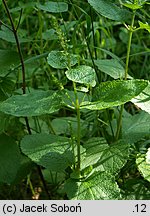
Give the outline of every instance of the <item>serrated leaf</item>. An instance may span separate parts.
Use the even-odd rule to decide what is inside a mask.
[[[136,97],[131,100],[136,106],[137,104],[137,107],[139,107],[143,110],[144,110],[150,114],[150,84],[148,84],[148,86],[143,90],[145,91],[143,91]]]
[[[111,20],[122,21],[122,22],[126,20],[130,17],[130,12],[128,10],[124,9],[123,9],[119,7],[114,3],[113,3],[109,0],[88,0],[89,4],[100,14],[105,17],[111,19]]]
[[[62,101],[60,96],[58,92],[50,91],[41,91],[37,90],[33,92],[28,94],[20,95],[15,95],[2,102],[0,105],[0,111],[14,116],[37,116],[45,114],[49,114],[57,111],[61,108],[62,104]]]
[[[64,2],[60,2],[56,1],[58,2],[45,2],[45,4],[43,5],[39,3],[36,4],[37,8],[48,12],[55,13],[59,13],[68,11],[68,4]]]
[[[64,51],[51,51],[48,56],[47,59],[49,65],[54,68],[58,69],[62,69],[67,68],[70,63],[70,66],[74,66],[77,62],[77,56],[72,54],[66,55]]]
[[[150,33],[150,25],[148,23],[144,24],[143,22],[139,21],[139,24],[141,29],[145,29],[146,30]]]
[[[79,182],[73,179],[68,179],[65,185],[65,190],[69,199],[76,200],[115,200],[120,198],[120,191],[114,177],[108,173],[106,172],[97,172],[95,173],[87,179]]]
[[[123,104],[128,101],[129,101],[133,98],[138,95],[147,87],[148,83],[147,81],[143,80],[122,80],[120,81],[109,81],[101,83],[95,90],[93,96],[93,102],[86,101],[82,103],[81,104],[80,109],[84,108],[92,110],[98,110],[105,109],[110,107],[117,106]]]
[[[73,163],[73,156],[70,144],[70,139],[66,137],[63,137],[51,134],[37,134],[33,135],[28,135],[23,138],[21,142],[21,149],[24,154],[28,156],[31,160],[40,165],[50,170],[58,172],[64,171],[67,167]]]
[[[18,145],[15,142],[11,137],[4,135],[6,134],[1,134],[0,137],[0,182],[11,184],[15,179],[18,171],[20,167],[21,159],[21,153],[20,153]]]
[[[106,171],[111,173],[112,174],[116,175],[125,164],[127,162],[129,155],[129,151],[130,145],[124,140],[119,140],[119,141],[111,145],[110,146],[108,149],[104,150],[99,160],[95,166],[96,170],[99,171]]]
[[[150,164],[146,162],[145,155],[146,154],[141,154],[137,156],[136,163],[138,167],[138,168],[142,175],[145,179],[146,180],[150,182]]]
[[[65,73],[68,79],[75,82],[83,84],[89,85],[93,87],[96,85],[95,76],[96,78],[95,70],[89,66],[84,65],[80,65],[73,69],[67,70]]]
[[[81,162],[81,168],[82,170],[91,165],[95,165],[100,159],[103,153],[106,149],[109,149],[109,146],[104,138],[94,137],[90,139],[87,142],[83,144],[83,146],[86,150],[86,155]]]
[[[146,163],[149,164],[150,164],[150,148],[148,148],[148,150],[146,154]]]
[[[109,59],[101,60],[99,59],[94,61],[96,66],[98,67],[98,69],[114,78],[115,79],[123,78],[125,73],[125,71],[122,65],[115,59]]]
[[[149,135],[150,133],[150,115],[147,113],[143,111],[138,114],[129,117],[123,118],[123,125],[122,136],[124,140],[125,138],[128,142],[132,143],[136,142],[145,136]]]
[[[81,168],[84,169],[89,166],[91,165],[98,171],[105,171],[109,172],[113,174],[117,174],[127,161],[129,154],[129,149],[130,145],[126,142],[122,140],[121,140],[114,144],[112,144],[109,146],[104,138],[97,138],[96,137],[89,139],[83,146],[85,149],[86,147],[86,155],[82,162],[81,163]]]
[[[124,188],[122,200],[149,200],[150,196],[150,191],[148,187],[145,187],[145,181],[143,179],[135,178],[130,178],[128,179],[127,179],[123,186]]]

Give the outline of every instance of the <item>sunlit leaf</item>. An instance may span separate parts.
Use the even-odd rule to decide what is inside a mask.
[[[89,66],[84,65],[80,65],[73,69],[71,69],[65,72],[66,75],[69,80],[79,83],[89,85],[93,87],[97,84],[96,83],[95,79],[96,75],[94,69]]]
[[[130,3],[124,3],[123,5],[128,8],[132,10],[136,10],[142,8],[142,5],[140,5],[137,3],[138,4],[132,3],[134,4]]]
[[[123,138],[127,140],[127,141],[131,143],[136,142],[145,136],[148,136],[150,133],[150,115],[147,113],[143,111],[138,114],[129,117],[123,118],[123,127],[122,134]]]
[[[81,164],[82,169],[91,165],[98,171],[108,171],[113,174],[116,175],[125,164],[127,161],[129,155],[129,151],[130,145],[126,142],[123,140],[118,141],[118,142],[113,144],[110,146],[109,146],[104,138],[97,138],[96,137],[89,139],[83,146],[86,150],[86,155]]]
[[[133,98],[138,95],[147,87],[148,83],[147,81],[141,80],[123,80],[121,81],[113,81],[109,82],[109,81],[101,83],[94,91],[93,102],[86,101],[82,103],[81,104],[81,109],[84,108],[86,108],[92,110],[98,110],[105,109],[110,107],[117,106],[123,104],[128,101],[129,101]]]
[[[96,172],[87,179],[86,180],[78,181],[77,181],[73,179],[68,179],[66,182],[65,186],[65,190],[69,199],[76,200],[115,200],[120,198],[120,191],[118,186],[115,180],[114,176],[113,176],[106,172]]]
[[[131,100],[135,105],[143,110],[144,110],[150,114],[150,84],[148,84],[148,86],[143,90],[145,91],[143,91],[136,97]]]
[[[86,142],[85,142],[83,146],[86,150],[86,157],[82,159],[84,160],[82,161],[81,162],[81,169],[83,169],[91,165],[95,165],[100,159],[103,153],[106,149],[109,149],[109,146],[104,138],[103,138],[94,137],[90,139]]]
[[[47,58],[48,64],[52,67],[57,69],[61,69],[68,68],[69,64],[71,66],[73,66],[77,63],[77,59],[76,55],[71,54],[67,55],[66,54],[64,51],[51,51],[48,56]]]
[[[146,30],[150,33],[150,25],[147,23],[144,24],[143,22],[139,21],[139,24],[141,29],[145,29]]]
[[[114,78],[115,79],[123,78],[125,74],[125,70],[123,66],[115,59],[109,59],[101,60],[99,59],[94,61],[96,66],[98,66],[98,69]]]
[[[98,13],[107,18],[118,21],[122,21],[122,22],[126,20],[130,17],[130,12],[128,10],[121,8],[114,3],[113,3],[109,0],[88,0],[89,3]]]
[[[107,149],[103,152],[99,160],[95,166],[96,170],[99,171],[106,171],[111,173],[115,175],[119,172],[121,168],[125,165],[129,157],[129,152],[130,146],[126,140],[119,140],[119,141],[113,144]]]
[[[40,91],[38,90],[31,93],[22,95],[15,95],[2,102],[0,105],[0,111],[14,116],[37,116],[45,114],[49,114],[57,111],[61,108],[62,104],[62,101],[60,96],[58,92],[50,91]]]
[[[148,150],[146,154],[146,163],[150,164],[150,148],[148,148]]]
[[[136,163],[138,167],[138,168],[145,180],[146,180],[150,182],[150,164],[148,163],[147,162],[145,158],[145,154],[141,154],[137,156]]]

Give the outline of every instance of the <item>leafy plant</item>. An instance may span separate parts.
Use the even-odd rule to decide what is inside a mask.
[[[146,182],[144,193],[140,195],[139,199],[145,199],[149,193],[150,180],[149,153],[150,128],[149,119],[149,75],[137,73],[142,60],[136,61],[143,54],[145,58],[145,64],[147,64],[148,52],[143,46],[148,47],[149,29],[149,17],[146,6],[148,1],[132,1],[88,0],[88,2],[69,1],[31,2],[12,2],[9,7],[6,1],[2,0],[4,20],[0,20],[1,25],[0,38],[0,63],[1,67],[0,78],[0,119],[2,119],[0,148],[1,156],[1,185],[5,184],[14,186],[24,180],[30,189],[33,198],[64,199],[97,200],[116,199],[137,199],[137,189]],[[46,192],[37,192],[35,186],[37,177],[39,178],[40,186]],[[31,8],[34,12],[31,16],[31,23],[25,14],[30,14]],[[136,188],[134,193],[130,188],[130,184]]]

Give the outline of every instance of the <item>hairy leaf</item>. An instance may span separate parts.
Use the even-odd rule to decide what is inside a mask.
[[[143,111],[138,114],[129,117],[123,118],[123,126],[122,135],[123,139],[125,139],[129,142],[131,143],[136,142],[145,136],[148,136],[150,133],[150,115],[147,113]]]
[[[70,144],[70,139],[66,137],[63,137],[51,134],[36,134],[32,135],[27,135],[22,139],[21,144],[21,149],[24,154],[28,156],[31,160],[40,165],[50,170],[58,172],[64,171],[67,167],[73,163],[73,156]]]
[[[150,164],[150,147],[149,147],[147,152],[146,155],[146,163]]]
[[[76,200],[111,200],[111,199],[115,200],[120,198],[120,191],[114,177],[108,173],[106,172],[96,172],[87,179],[85,180],[80,181],[80,182],[73,179],[68,179],[65,185],[65,190],[69,199]]]
[[[42,91],[36,90],[31,93],[22,95],[15,95],[6,100],[0,104],[0,111],[14,116],[38,116],[40,115],[52,113],[58,111],[61,107],[62,103],[61,98],[58,92],[50,91]]]
[[[146,180],[150,182],[150,164],[146,162],[145,155],[146,154],[141,154],[137,156],[136,163],[138,167],[138,168],[142,175],[145,179]]]
[[[64,51],[51,51],[48,56],[47,59],[49,65],[54,68],[58,69],[62,69],[67,68],[69,64],[72,66],[73,66],[77,63],[77,59],[76,55],[71,54],[67,55],[66,55]]]
[[[114,78],[115,79],[123,78],[125,73],[125,71],[123,67],[119,62],[119,61],[115,59],[111,59],[101,60],[99,59],[94,61],[96,66],[98,66],[98,69]]]
[[[117,106],[123,104],[138,95],[147,87],[148,83],[147,81],[141,80],[126,80],[128,81],[123,80],[121,81],[110,81],[101,83],[94,91],[93,102],[86,101],[82,103],[81,104],[81,108],[86,108],[92,110],[98,110],[105,109],[110,107]]]
[[[106,149],[109,149],[109,146],[104,138],[94,137],[92,138],[90,138],[86,143],[85,142],[83,146],[86,150],[86,156],[83,160],[82,162],[81,160],[81,169],[83,169],[91,165],[95,165],[100,159],[103,153]]]
[[[104,150],[99,160],[95,166],[96,170],[99,171],[106,171],[111,173],[115,175],[119,172],[121,168],[125,165],[128,159],[129,155],[129,151],[130,145],[125,141],[127,140],[119,140],[119,141],[111,145],[110,146],[108,149]]]
[[[128,10],[121,8],[114,3],[113,3],[109,0],[88,0],[89,3],[98,13],[107,18],[118,21],[122,21],[122,22],[128,19],[130,15],[130,12]]]
[[[96,75],[94,69],[89,66],[84,65],[80,65],[73,69],[71,69],[65,72],[66,75],[69,80],[79,83],[89,85],[93,87],[96,85],[95,77]]]
[[[143,110],[144,110],[150,114],[150,84],[148,84],[148,86],[143,90],[145,91],[143,91],[136,97],[131,100],[132,102]]]

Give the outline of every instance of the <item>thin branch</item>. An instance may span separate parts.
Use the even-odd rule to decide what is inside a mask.
[[[2,24],[3,25],[11,31],[13,32],[13,30],[6,24],[2,21],[0,19],[0,26]]]
[[[18,30],[21,20],[23,10],[21,8],[19,19],[16,29],[16,32]]]
[[[17,30],[15,27],[12,17],[10,13],[9,9],[5,0],[2,0],[3,3],[7,13],[9,19],[12,27],[12,31],[13,31],[16,42],[19,55],[22,69],[22,86],[23,94],[27,93],[26,92],[26,88],[25,77],[25,67],[22,53],[18,37]]]

